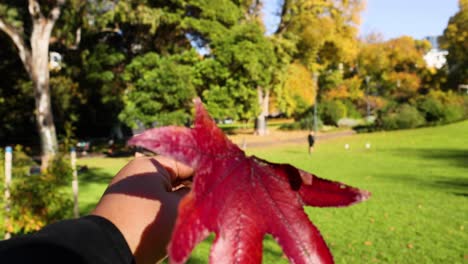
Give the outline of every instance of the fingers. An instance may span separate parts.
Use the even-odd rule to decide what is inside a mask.
[[[161,182],[164,189],[169,192],[177,190],[181,187],[190,187],[194,170],[190,167],[175,160],[164,156],[156,156],[152,157],[138,157],[131,161],[123,168],[121,170],[110,184],[112,185],[128,177],[146,175],[155,175]]]
[[[162,156],[151,157],[159,163],[164,167],[171,177],[172,184],[173,183],[180,182],[187,179],[191,178],[193,176],[194,172],[193,168],[190,167],[182,163],[170,158],[163,156]]]

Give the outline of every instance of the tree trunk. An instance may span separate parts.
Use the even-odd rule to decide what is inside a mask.
[[[52,30],[55,22],[48,19],[42,18],[34,21],[33,30],[31,37],[31,48],[32,70],[31,77],[33,84],[36,109],[35,113],[37,126],[41,142],[42,164],[43,169],[47,168],[47,163],[51,155],[54,156],[58,149],[57,139],[51,105],[51,100],[49,84],[49,70],[48,66],[49,58],[49,43]]]
[[[269,109],[269,90],[263,91],[262,87],[257,87],[258,101],[260,108],[260,113],[257,117],[256,119],[256,123],[255,127],[256,129],[255,133],[258,135],[262,136],[268,134],[266,118],[267,115],[268,117]]]
[[[45,169],[47,166],[48,161],[51,156],[55,155],[58,149],[58,146],[56,133],[51,106],[50,90],[49,87],[48,80],[44,80],[40,77],[33,81],[35,93],[35,99],[36,109],[35,113],[37,126],[40,138],[41,146],[42,160],[43,164],[42,168]]]
[[[49,47],[50,37],[55,24],[60,15],[60,9],[64,4],[66,0],[57,0],[46,17],[41,11],[41,6],[37,0],[28,0],[28,8],[33,28],[30,38],[30,48],[26,43],[21,33],[25,29],[19,29],[10,24],[0,16],[0,30],[6,33],[11,39],[17,48],[19,56],[27,72],[33,83],[34,97],[36,104],[35,112],[37,127],[41,142],[42,166],[43,169],[47,168],[49,158],[55,154],[58,148],[53,115],[50,97],[49,80]]]

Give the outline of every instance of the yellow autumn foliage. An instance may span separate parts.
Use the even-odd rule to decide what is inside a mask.
[[[421,80],[419,76],[413,73],[399,72],[393,72],[389,74],[389,81],[396,84],[390,94],[395,98],[408,98],[416,96],[421,86]]]
[[[364,91],[360,88],[362,81],[359,77],[360,76],[353,76],[352,78],[346,79],[337,87],[333,89],[328,90],[323,96],[325,100],[346,99],[357,100],[364,97]]]
[[[284,106],[287,115],[304,111],[306,108],[311,106],[315,103],[316,87],[312,74],[305,66],[298,62],[294,62],[288,66],[286,73],[284,83],[281,90],[276,94],[278,102],[280,100],[284,102]]]

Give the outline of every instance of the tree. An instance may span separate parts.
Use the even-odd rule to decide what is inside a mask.
[[[19,57],[15,56],[16,50],[13,45],[7,45],[4,47],[0,44],[0,70],[0,96],[0,141],[2,145],[9,144],[13,142],[21,144],[31,144],[31,131],[36,131],[34,122],[31,122],[31,114],[34,110],[34,101],[33,97],[29,95],[29,91],[25,91],[25,81],[28,77],[25,71],[13,71],[10,69],[21,69],[23,66]],[[9,37],[4,34],[0,34],[0,43],[9,43]]]
[[[131,62],[133,58],[156,51],[162,59],[182,54],[194,46],[205,52],[202,61],[193,65],[198,75],[194,84],[198,95],[203,97],[207,104],[209,109],[215,111],[215,116],[219,118],[231,117],[246,120],[256,116],[264,120],[268,112],[268,103],[272,71],[275,59],[272,45],[266,38],[258,17],[260,6],[260,1],[235,1],[229,0],[211,1],[201,0],[178,1],[173,0],[164,2],[150,1],[101,1],[109,4],[109,8],[100,16],[96,16],[96,22],[102,29],[107,28],[121,35],[123,49],[126,55],[126,61]],[[129,112],[130,103],[127,99],[125,114],[127,120],[142,104]],[[126,82],[132,86],[133,80]]]
[[[49,82],[49,45],[53,28],[61,13],[61,8],[65,2],[64,0],[59,0],[48,2],[50,4],[45,5],[36,0],[28,0],[28,7],[29,19],[25,13],[23,3],[16,3],[16,1],[8,1],[4,4],[0,4],[0,30],[4,32],[9,37],[16,47],[19,56],[27,73],[32,81],[34,90],[34,96],[36,104],[35,113],[36,121],[41,143],[41,151],[43,159],[43,166],[47,166],[47,162],[50,156],[55,154],[58,148],[57,139],[52,110]],[[28,29],[24,22],[30,20],[32,29]],[[28,37],[27,32],[31,32]]]
[[[194,96],[194,83],[193,65],[198,60],[195,51],[190,51],[177,55],[170,55],[162,56],[155,53],[148,53],[142,56],[136,57],[126,68],[124,74],[124,79],[127,83],[127,87],[124,98],[125,106],[119,117],[124,122],[128,125],[134,128],[138,127],[138,122],[149,128],[155,125],[182,124],[186,123],[190,116],[189,111],[189,102]]]
[[[65,68],[57,74],[66,76],[78,83],[83,102],[87,102],[85,107],[79,106],[77,110],[76,129],[76,135],[81,138],[98,137],[114,137],[121,140],[130,130],[119,120],[119,115],[124,109],[127,84],[123,78],[125,66],[131,63],[135,57],[141,56],[154,51],[165,55],[183,51],[190,48],[190,44],[180,29],[180,23],[181,1],[123,1],[103,0],[87,1],[69,0],[66,5],[73,3],[73,8],[63,8],[63,13],[54,32],[57,39],[53,46],[63,53]],[[70,32],[75,33],[76,37],[70,36]]]
[[[282,57],[282,62],[287,65],[293,62],[303,64],[310,73],[311,80],[313,73],[320,73],[320,91],[318,95],[319,101],[325,89],[334,89],[340,85],[343,80],[344,69],[353,68],[359,51],[359,43],[357,37],[360,15],[364,7],[364,1],[360,0],[324,0],[284,0],[281,12],[281,21],[277,30],[274,34],[278,58]],[[329,83],[327,87],[321,82],[326,79],[332,79],[339,75],[339,82]],[[279,93],[286,94],[289,92],[280,90],[288,88],[284,86],[277,89]],[[312,86],[303,86],[303,89],[312,89]],[[285,101],[279,103],[285,106]],[[283,60],[289,57],[289,61]],[[283,80],[293,77],[289,76]]]
[[[215,77],[201,74],[204,88],[198,89],[204,100],[208,100],[207,103],[209,111],[215,109],[215,116],[233,117],[237,119],[246,120],[256,117],[257,121],[257,133],[261,135],[266,133],[266,126],[265,119],[268,114],[269,97],[272,86],[272,81],[276,60],[273,44],[264,34],[264,29],[260,22],[260,1],[239,1],[224,0],[220,1],[187,1],[187,15],[182,25],[197,46],[208,51],[204,61],[200,66],[199,70],[220,74]],[[218,97],[222,94],[230,96]],[[231,113],[227,113],[229,108]]]
[[[441,47],[448,51],[447,61],[449,66],[450,84],[454,89],[457,84],[468,84],[468,17],[468,0],[459,0],[459,6],[460,10],[453,16],[450,19],[442,37],[440,38]]]
[[[359,74],[363,80],[367,77],[370,77],[370,82],[366,88],[371,93],[377,93],[381,96],[384,96],[401,102],[405,102],[417,95],[421,86],[421,74],[426,68],[423,56],[430,48],[430,44],[426,41],[415,40],[411,37],[407,36],[397,38],[386,41],[369,41],[361,43],[361,49],[358,56]]]
[[[224,37],[213,42],[213,57],[229,70],[229,75],[226,81],[226,85],[230,90],[236,106],[242,106],[243,111],[237,114],[245,119],[254,114],[257,120],[256,126],[258,135],[264,135],[266,132],[266,126],[265,119],[268,114],[271,83],[276,63],[276,59],[272,43],[265,37],[263,32],[258,23],[254,22],[248,22],[233,27],[228,31]],[[245,113],[246,110],[249,114]]]
[[[360,41],[359,52],[357,58],[358,74],[362,76],[368,76],[375,80],[381,77],[382,72],[389,68],[390,60],[389,56],[385,55],[386,51],[385,42],[381,36],[372,34]]]
[[[289,116],[293,114],[302,114],[315,103],[317,88],[310,72],[307,68],[298,62],[294,62],[289,65],[287,69],[283,89],[278,90],[276,96],[283,98],[281,99],[280,109]]]
[[[332,0],[285,0],[282,8],[280,24],[276,34],[281,35],[285,38],[292,40],[296,43],[298,53],[294,55],[302,61],[310,71],[315,71],[326,68],[330,65],[336,65],[340,63],[349,63],[353,61],[358,52],[358,43],[357,38],[358,28],[360,21],[360,13],[364,7],[364,1],[360,0],[342,0],[338,1]]]
[[[123,107],[123,99],[125,88],[125,84],[122,78],[123,72],[128,59],[127,55],[119,45],[118,36],[104,34],[104,36],[98,33],[83,31],[83,40],[80,46],[80,55],[76,64],[72,66],[71,61],[68,67],[79,73],[75,78],[79,83],[84,98],[87,102],[87,106],[79,109],[79,113],[80,117],[77,121],[77,134],[81,137],[108,137],[110,133],[121,139],[124,135],[118,116]]]

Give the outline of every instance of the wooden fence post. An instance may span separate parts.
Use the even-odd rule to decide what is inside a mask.
[[[76,152],[75,148],[71,148],[71,154],[70,152],[71,158],[71,162],[73,177],[72,183],[72,187],[74,199],[74,217],[77,218],[79,217],[79,212],[78,193],[79,189],[78,184],[78,175],[76,167]]]
[[[11,219],[10,218],[10,212],[11,208],[10,201],[10,188],[12,176],[12,149],[9,145],[5,149],[5,161],[4,165],[5,181],[5,190],[4,194],[5,204],[5,234],[4,238],[8,240],[11,236],[9,229]]]

